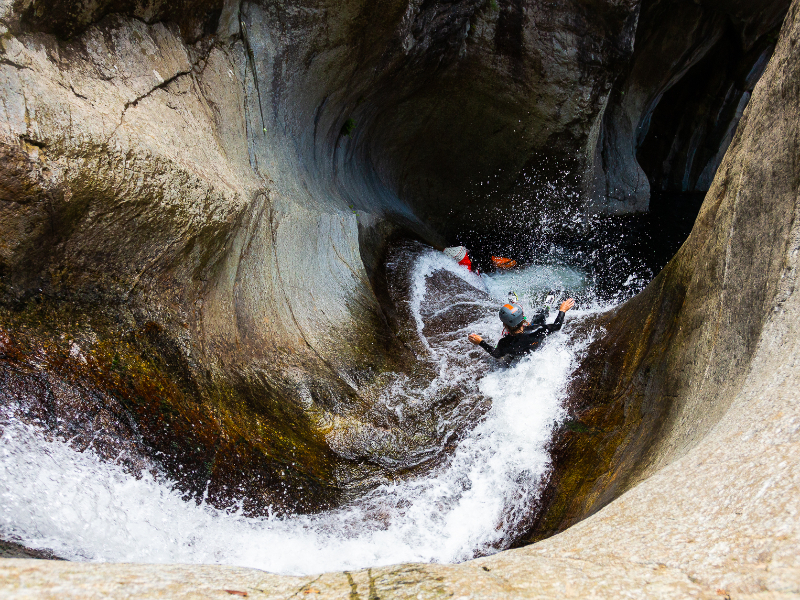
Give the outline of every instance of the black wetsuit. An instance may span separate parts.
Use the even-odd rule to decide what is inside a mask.
[[[562,326],[565,314],[560,310],[553,324],[534,324],[525,327],[522,333],[516,334],[510,334],[500,339],[496,348],[482,340],[479,345],[494,357],[498,358],[509,355],[519,356],[538,349],[542,343],[550,333],[560,330]]]

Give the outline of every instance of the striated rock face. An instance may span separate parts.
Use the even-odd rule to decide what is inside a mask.
[[[70,429],[113,430],[115,435],[91,438],[105,456],[125,448],[134,469],[154,455],[194,493],[204,489],[221,502],[240,495],[303,511],[330,505],[386,473],[376,452],[403,432],[373,425],[372,401],[389,371],[417,369],[418,359],[383,314],[381,258],[386,240],[400,232],[436,243],[457,223],[463,191],[501,167],[508,184],[537,149],[572,158],[592,147],[611,83],[631,51],[639,4],[633,0],[610,0],[588,6],[577,0],[559,8],[517,1],[395,2],[379,7],[369,2],[137,2],[47,3],[23,0],[2,3],[0,159],[0,329],[3,335],[4,402],[66,437]],[[92,419],[68,417],[88,402]]]
[[[59,389],[71,386],[95,389],[99,412],[130,416],[148,448],[172,458],[165,461],[191,469],[188,485],[202,489],[210,475],[212,496],[242,484],[246,495],[269,494],[276,503],[307,509],[336,501],[338,480],[333,474],[337,461],[325,440],[333,400],[358,405],[354,381],[386,361],[378,326],[379,310],[360,258],[357,217],[352,211],[315,209],[306,196],[280,195],[268,175],[258,171],[249,125],[260,113],[245,81],[252,70],[243,42],[209,36],[190,46],[176,26],[112,15],[67,41],[45,34],[5,34],[2,70],[4,99],[2,201],[3,328],[8,341],[2,355],[18,368],[6,378],[10,397],[55,415],[43,387],[18,382],[20,369],[44,346]],[[379,349],[365,356],[344,355],[364,343]],[[310,489],[298,500],[286,498],[285,487]]]

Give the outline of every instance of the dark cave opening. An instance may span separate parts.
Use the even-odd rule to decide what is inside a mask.
[[[715,46],[672,87],[666,91],[656,107],[640,127],[641,140],[637,150],[637,160],[648,177],[651,190],[650,210],[659,210],[658,203],[674,199],[676,193],[706,192],[730,143],[754,87],[764,70],[774,48],[777,30],[764,35],[749,49],[744,49],[738,35],[729,27]]]
[[[469,248],[475,262],[485,270],[492,270],[491,255],[509,256],[524,264],[562,260],[590,271],[598,297],[618,300],[634,295],[664,268],[690,234],[706,194],[736,130],[749,99],[774,50],[778,27],[747,44],[730,20],[719,39],[702,58],[689,68],[663,95],[637,129],[636,158],[651,185],[648,210],[624,214],[594,214],[582,206],[579,168],[563,157],[541,156],[532,158],[512,189],[506,192],[492,191],[475,201],[458,216],[462,225],[449,240]],[[633,278],[639,283],[632,286],[625,284]]]

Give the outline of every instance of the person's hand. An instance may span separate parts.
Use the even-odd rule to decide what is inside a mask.
[[[468,338],[472,343],[477,345],[481,343],[483,341],[481,336],[477,334],[469,334]]]
[[[560,304],[559,309],[559,311],[565,312],[569,310],[574,307],[575,302],[574,299],[570,298]]]

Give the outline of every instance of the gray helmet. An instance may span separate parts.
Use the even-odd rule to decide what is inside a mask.
[[[522,307],[514,304],[509,303],[502,306],[499,312],[499,316],[504,325],[512,329],[517,328],[524,319],[524,316]]]

